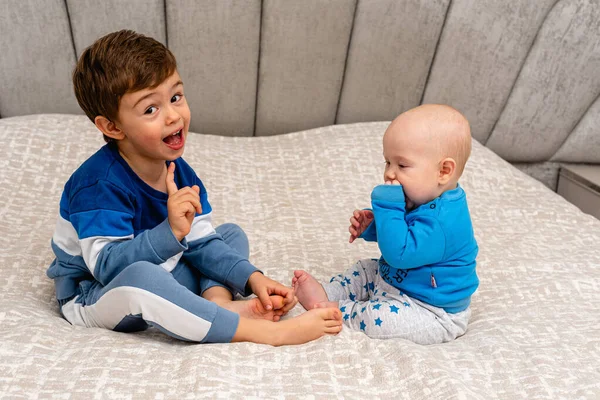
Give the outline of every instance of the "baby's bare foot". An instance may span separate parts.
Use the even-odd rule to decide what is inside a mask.
[[[305,271],[299,270],[294,271],[294,276],[292,280],[292,286],[299,301],[306,310],[311,310],[314,308],[315,304],[328,301],[327,295],[321,284],[313,277]]]
[[[274,310],[266,310],[258,298],[254,298],[247,300],[233,300],[228,302],[224,302],[218,305],[224,308],[236,313],[243,317],[254,319],[264,319],[276,322],[279,321],[283,313],[280,309],[284,306],[284,298],[278,295],[270,296]]]
[[[279,345],[301,344],[321,337],[327,334],[338,334],[342,329],[342,316],[340,311],[335,308],[321,308],[311,310],[291,319],[285,320],[276,325],[278,332],[278,338],[274,344]]]

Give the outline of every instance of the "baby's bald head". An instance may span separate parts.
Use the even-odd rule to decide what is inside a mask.
[[[403,113],[394,120],[386,132],[410,135],[412,140],[420,142],[429,148],[432,156],[436,156],[440,159],[451,158],[455,160],[456,166],[457,178],[461,176],[471,152],[471,133],[468,121],[459,111],[447,105],[431,104],[424,104]],[[402,129],[407,126],[414,129]]]

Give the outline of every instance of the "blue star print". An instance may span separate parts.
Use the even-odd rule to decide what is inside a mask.
[[[360,329],[364,331],[365,331],[366,325],[363,320],[362,322],[361,320],[360,325]]]
[[[343,318],[344,320],[348,320],[349,316],[349,314],[345,314]]]
[[[355,312],[353,313],[351,318],[354,319],[356,317],[357,313],[358,312]]]
[[[382,292],[382,296],[384,296],[385,297],[387,293],[386,292]]]
[[[381,303],[380,305],[379,303],[375,305],[374,304],[373,309],[378,310],[379,310],[380,306],[381,308]]]
[[[366,307],[364,307],[361,309],[361,313],[365,311],[366,309]]]
[[[365,290],[368,290],[368,285],[366,284],[363,286]]]
[[[346,286],[346,282],[345,281],[341,281],[340,283],[342,286]]]
[[[346,310],[346,306],[344,306],[340,308],[341,313],[342,312],[345,312]]]
[[[399,308],[394,305],[391,305],[390,307],[390,311],[391,313],[395,313],[398,314]]]
[[[370,289],[373,290],[374,290],[374,284],[375,283],[371,282],[368,284]]]
[[[358,271],[354,271],[353,274],[353,276],[360,276],[360,273]]]
[[[382,322],[382,320],[378,317],[375,321],[375,323],[377,326],[381,326]]]
[[[355,300],[356,296],[352,293],[350,293],[349,296],[350,300],[353,301]]]
[[[403,303],[405,307],[410,307],[410,304],[407,302],[405,302]]]
[[[351,284],[351,280],[350,279],[346,277],[344,280],[348,283],[346,284]]]

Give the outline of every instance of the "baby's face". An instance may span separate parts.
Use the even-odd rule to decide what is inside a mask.
[[[438,183],[439,173],[439,154],[436,147],[433,143],[428,143],[429,135],[423,133],[424,127],[419,122],[406,119],[389,127],[384,136],[383,143],[383,150],[385,161],[384,182],[393,184],[398,183],[402,185],[405,194],[407,210],[411,210],[434,199],[442,193]]]

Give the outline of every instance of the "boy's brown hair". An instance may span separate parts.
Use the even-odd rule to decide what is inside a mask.
[[[80,106],[93,123],[97,116],[103,116],[113,122],[117,119],[120,100],[127,93],[157,86],[174,73],[177,67],[174,55],[161,43],[152,38],[142,35],[130,30],[122,30],[105,35],[96,41],[82,53],[73,72],[73,84],[76,97]],[[104,135],[105,141],[113,140]]]

